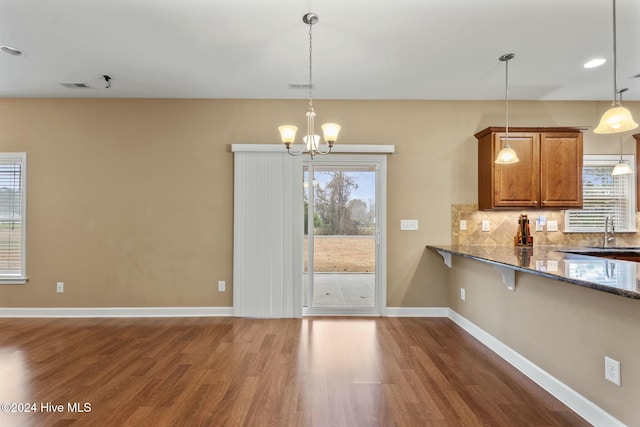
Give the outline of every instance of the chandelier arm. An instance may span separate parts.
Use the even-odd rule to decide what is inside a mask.
[[[325,143],[325,144],[328,148],[328,150],[326,151],[321,151],[320,149],[320,145],[318,148],[315,152],[315,154],[319,154],[324,155],[328,154],[332,151],[332,147]]]
[[[287,152],[291,155],[294,156],[298,156],[304,153],[304,147],[301,151],[297,152],[292,152],[290,148],[287,148]]]

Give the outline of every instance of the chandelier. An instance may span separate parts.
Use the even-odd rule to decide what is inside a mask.
[[[308,88],[309,100],[306,114],[307,120],[307,126],[306,135],[302,138],[303,143],[299,149],[292,149],[298,127],[291,125],[283,125],[278,127],[282,140],[289,154],[295,156],[307,153],[313,158],[318,154],[322,155],[327,154],[331,151],[336,140],[341,127],[337,124],[333,123],[326,123],[321,126],[323,133],[325,144],[321,144],[320,140],[320,136],[315,133],[315,118],[316,114],[313,107],[312,92],[313,87],[312,80],[312,26],[319,21],[318,15],[314,13],[307,13],[302,18],[303,22],[309,25],[309,79]]]

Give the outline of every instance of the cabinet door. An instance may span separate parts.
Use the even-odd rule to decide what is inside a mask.
[[[509,132],[509,144],[515,151],[519,159],[518,163],[505,165],[493,164],[494,170],[494,187],[493,202],[494,206],[499,208],[518,207],[539,207],[539,193],[540,141],[539,134],[529,133],[513,133]],[[493,137],[494,153],[498,153],[504,145],[505,133],[495,133]]]
[[[582,198],[583,194],[582,185],[582,165],[583,161],[582,140],[582,132],[574,133],[546,133],[541,135],[541,164],[540,169],[541,199],[542,207],[555,208],[582,208]]]

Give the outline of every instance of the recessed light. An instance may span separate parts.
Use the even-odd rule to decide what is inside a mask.
[[[91,88],[91,87],[84,83],[80,82],[63,82],[59,84],[67,88],[74,89],[86,89]]]
[[[583,67],[588,69],[590,68],[594,68],[603,65],[606,61],[606,59],[600,58],[596,58],[591,60],[590,60],[583,65]]]
[[[3,52],[13,56],[20,56],[24,54],[25,53],[21,50],[13,47],[7,46],[0,46],[0,50]]]

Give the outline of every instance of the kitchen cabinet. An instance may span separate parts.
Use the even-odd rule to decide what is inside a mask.
[[[636,167],[635,171],[636,179],[636,189],[637,195],[636,199],[637,205],[637,210],[640,211],[640,172],[639,174],[640,168],[640,133],[632,135],[636,141]]]
[[[515,151],[520,161],[513,164],[501,165],[494,162],[498,152],[504,147],[505,135],[505,127],[489,127],[475,134],[478,141],[478,201],[480,210],[536,208],[561,209],[582,207],[582,185],[583,135],[579,128],[509,127],[509,144]]]

